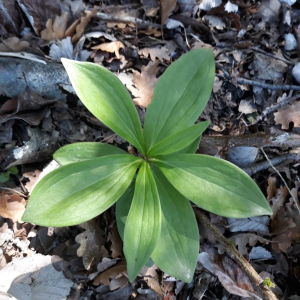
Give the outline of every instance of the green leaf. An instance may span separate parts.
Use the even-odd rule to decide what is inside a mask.
[[[175,153],[184,153],[189,154],[187,153],[194,154],[196,152],[199,146],[202,136],[202,135],[199,137],[189,145],[183,149],[178,151],[178,152]]]
[[[43,226],[49,226],[58,227],[75,225],[84,222],[93,218],[100,214],[114,204],[126,190],[130,184],[138,167],[141,163],[142,159],[129,155],[122,155],[113,155],[66,165],[55,170],[43,178],[37,185],[33,191],[22,219],[23,221],[37,224]]]
[[[195,140],[199,138],[209,125],[209,122],[205,121],[192,126],[182,130],[167,137],[156,144],[150,149],[148,154],[149,156],[166,155],[183,149],[187,147],[192,144]]]
[[[159,169],[153,165],[152,170],[157,185],[162,211],[162,222],[160,238],[154,251],[151,256],[156,265],[162,270],[172,276],[185,282],[190,282],[193,278],[199,252],[199,234],[197,222],[189,201],[173,187]]]
[[[118,154],[126,154],[126,152],[117,147],[110,145],[102,143],[90,142],[83,142],[81,143],[75,143],[67,145],[59,149],[54,153],[53,157],[60,165],[64,165],[76,162],[92,159],[98,158],[104,156]]]
[[[0,176],[0,183],[4,183],[8,181],[10,176],[10,172],[3,172],[5,173],[1,173]]]
[[[116,203],[116,217],[117,225],[120,236],[123,241],[124,239],[124,231],[126,222],[130,208],[133,199],[135,182],[133,180],[132,182],[128,188],[125,192]]]
[[[10,167],[10,169],[9,167],[7,171],[11,174],[15,175],[18,174],[18,168],[16,167]]]
[[[162,171],[170,182],[180,193],[200,207],[206,210],[222,216],[234,218],[244,218],[261,215],[271,215],[272,211],[264,196],[254,181],[243,171],[234,165],[224,160],[205,155],[191,154],[175,154],[151,159]]]
[[[161,211],[157,189],[155,182],[148,163],[143,162],[137,177],[134,194],[134,196],[126,223],[124,234],[124,253],[126,258],[128,275],[131,282],[133,281],[149,259],[152,253],[155,248],[159,238],[161,229]]]
[[[95,63],[79,62],[74,61],[63,58],[62,61],[65,68],[69,76],[71,82],[79,98],[91,113],[116,133],[136,147],[143,155],[145,153],[144,141],[140,122],[137,111],[127,90],[118,78],[111,72],[105,68],[97,65]]]
[[[180,58],[169,67],[159,79],[154,90],[154,97],[151,103],[148,107],[145,119],[144,130],[146,149],[151,149],[153,145],[170,135],[186,128],[194,124],[203,110],[209,99],[214,81],[215,71],[214,57],[213,52],[209,49],[197,49],[189,52]]]

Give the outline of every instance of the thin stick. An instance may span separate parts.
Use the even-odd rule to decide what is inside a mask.
[[[257,117],[255,121],[248,125],[246,126],[250,126],[256,124],[260,121],[262,121],[264,117],[265,117],[272,112],[287,104],[291,103],[291,102],[300,98],[300,96],[299,94],[292,97],[288,97],[281,101],[281,102],[274,104],[269,107],[266,108],[259,117]]]
[[[257,173],[270,167],[270,165],[269,161],[263,161],[263,162],[255,164],[254,165],[250,167],[244,168],[242,169],[250,176]],[[281,163],[289,159],[295,160],[297,156],[297,154],[295,153],[291,153],[289,154],[285,154],[271,159],[270,162],[274,165],[280,164]]]
[[[235,81],[239,84],[246,84],[260,87],[273,90],[288,90],[286,91],[293,90],[300,91],[300,86],[292,85],[276,85],[259,82],[247,79],[241,78],[235,78]],[[227,80],[225,77],[219,74],[216,74],[216,77],[218,77],[222,79],[223,80]]]
[[[273,169],[278,175],[281,179],[285,185],[291,196],[300,214],[300,209],[298,205],[297,201],[291,192],[291,191],[287,184],[285,180],[280,173],[274,166],[272,163],[272,161],[270,160],[265,152],[262,147],[260,148],[270,165]]]
[[[242,269],[247,275],[253,284],[256,291],[261,294],[264,300],[279,300],[270,289],[270,288],[263,284],[263,280],[253,268],[249,262],[241,255],[233,244],[218,231],[218,230],[210,221],[206,216],[206,215],[196,208],[194,210],[197,218],[210,232],[223,246],[228,254]]]

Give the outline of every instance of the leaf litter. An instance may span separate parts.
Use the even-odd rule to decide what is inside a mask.
[[[199,152],[224,158],[244,168],[254,168],[254,179],[265,194],[273,211],[273,216],[244,219],[227,219],[209,214],[210,220],[237,248],[250,262],[263,278],[270,278],[275,285],[274,291],[278,298],[284,294],[287,299],[296,299],[300,293],[298,282],[300,277],[298,264],[300,232],[299,213],[295,205],[295,199],[299,202],[299,107],[299,98],[272,110],[273,106],[300,93],[292,86],[298,86],[298,2],[267,0],[260,3],[253,1],[172,1],[102,1],[61,0],[49,1],[20,0],[14,1],[0,0],[0,68],[5,71],[0,74],[0,82],[6,83],[12,71],[5,66],[17,64],[20,71],[9,84],[0,84],[0,155],[1,177],[6,179],[0,182],[0,275],[13,265],[17,269],[27,258],[28,272],[15,282],[24,285],[31,294],[42,290],[46,283],[40,275],[45,265],[37,266],[34,271],[29,271],[29,266],[44,260],[43,264],[51,265],[50,257],[61,256],[60,270],[49,273],[63,282],[61,299],[82,299],[184,299],[188,295],[192,300],[204,297],[219,299],[226,297],[257,297],[246,276],[227,255],[218,241],[205,227],[200,225],[201,247],[198,264],[192,284],[185,284],[164,274],[155,266],[145,268],[133,284],[128,281],[121,240],[114,224],[115,212],[113,208],[91,222],[68,228],[44,228],[20,221],[30,193],[41,173],[45,174],[51,157],[57,146],[80,141],[98,141],[110,143],[125,150],[136,151],[88,112],[68,87],[69,83],[57,71],[61,67],[59,62],[62,57],[99,64],[114,72],[122,81],[130,92],[143,123],[145,110],[152,100],[155,84],[167,66],[191,49],[206,47],[213,49],[216,61],[216,78],[212,96],[207,107],[199,119],[211,121],[209,128],[204,134]],[[46,70],[56,81],[45,80],[36,64],[46,61]],[[280,175],[276,174],[260,151],[262,146]],[[60,91],[59,97],[48,96],[52,88]],[[8,169],[13,165],[18,167],[17,173],[9,173]],[[292,161],[280,158],[294,154]],[[28,274],[39,277],[35,284]],[[48,286],[50,293],[55,294],[54,286]],[[12,88],[19,91],[11,98]],[[30,52],[29,61],[23,58]],[[34,70],[36,78],[28,70]],[[260,137],[268,138],[261,143]],[[251,125],[258,118],[258,124]]]

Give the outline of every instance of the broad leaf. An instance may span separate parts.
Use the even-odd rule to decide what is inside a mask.
[[[170,154],[183,149],[187,147],[192,144],[195,140],[199,138],[206,129],[210,122],[205,121],[192,126],[182,130],[177,133],[175,133],[162,140],[156,144],[149,150],[148,155],[150,156],[165,155]]]
[[[243,218],[261,215],[271,215],[272,211],[264,196],[254,181],[243,171],[234,165],[224,160],[205,155],[189,154],[177,154],[175,155],[169,155],[151,159],[159,167],[170,182],[181,194],[202,208],[206,210],[222,216],[234,218]]]
[[[202,136],[202,135],[199,137],[189,145],[183,149],[182,149],[175,153],[181,153],[192,154],[196,152],[199,146]]]
[[[156,265],[163,271],[176,278],[186,282],[191,282],[196,266],[199,250],[199,234],[198,227],[194,213],[191,207],[190,202],[173,187],[159,169],[155,166],[152,167],[154,177],[157,185],[162,211],[162,222],[160,238],[154,251],[151,256]]]
[[[61,59],[69,76],[71,82],[78,96],[83,103],[97,118],[119,135],[133,145],[143,154],[145,153],[144,148],[144,141],[140,121],[132,100],[127,90],[118,78],[111,72],[105,68],[92,63],[82,62],[78,62],[66,59]]]
[[[64,165],[76,162],[92,159],[98,158],[104,156],[118,154],[126,154],[126,152],[117,147],[110,145],[102,143],[90,142],[83,142],[81,143],[75,143],[67,145],[59,149],[54,153],[53,157],[60,165]]]
[[[143,162],[137,177],[135,188],[134,196],[126,223],[124,234],[124,253],[126,258],[128,275],[131,282],[133,281],[149,259],[159,239],[161,227],[161,211],[156,184],[148,164],[149,163]]]
[[[160,78],[154,89],[154,97],[151,103],[148,107],[145,119],[144,130],[145,143],[147,150],[151,149],[153,145],[170,135],[186,128],[194,124],[203,110],[209,99],[214,81],[215,72],[215,68],[213,52],[209,49],[199,49],[191,51],[180,58],[169,67]]]
[[[142,159],[129,155],[122,155],[113,155],[66,165],[55,170],[43,178],[38,184],[33,191],[22,219],[24,221],[44,226],[51,226],[58,227],[75,225],[84,222],[93,218],[100,214],[114,204],[126,190],[130,184],[135,174],[136,170],[141,163]]]
[[[128,188],[125,192],[116,203],[116,217],[117,225],[120,236],[123,241],[124,239],[124,231],[126,222],[130,208],[133,199],[135,182],[133,180],[132,182]]]

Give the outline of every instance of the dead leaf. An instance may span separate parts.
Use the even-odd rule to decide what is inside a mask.
[[[155,17],[160,7],[158,0],[141,0],[141,2],[145,11],[146,16],[151,17]]]
[[[170,56],[172,52],[176,49],[176,45],[175,44],[171,42],[172,43],[167,43],[167,44],[163,46],[159,46],[148,48],[144,48],[138,51],[139,55],[143,55],[146,58],[150,57],[152,61],[155,61],[157,57],[161,62],[165,61],[163,60],[170,61]]]
[[[73,284],[73,282],[65,277],[62,272],[56,271],[51,262],[52,257],[39,254],[34,254],[34,255],[24,258],[16,260],[10,263],[0,271],[0,292],[6,292],[13,296],[19,300],[28,300],[37,299],[41,300],[58,299],[66,299]],[[55,296],[53,295],[55,290]]]
[[[114,278],[120,274],[126,273],[127,275],[126,263],[123,259],[121,262],[112,267],[97,275],[93,282],[93,285],[97,286],[101,283],[107,286],[109,286],[111,277],[112,278]]]
[[[118,230],[116,224],[115,224],[112,229],[111,228],[108,235],[108,239],[111,243],[110,249],[112,253],[111,255],[113,259],[114,258],[122,257],[124,256],[123,251],[123,243],[118,232]]]
[[[16,0],[31,24],[37,36],[45,26],[45,25],[49,19],[54,20],[55,17],[61,15],[61,11],[60,6],[58,0],[50,0],[52,1],[44,0]]]
[[[21,15],[20,17],[19,9],[15,1],[7,0],[1,0],[0,3],[1,3],[0,8],[0,27],[1,29],[1,24],[7,32],[11,34],[18,35],[19,35],[20,31],[20,27],[22,20]]]
[[[78,41],[82,36],[84,32],[85,29],[91,20],[93,16],[95,16],[97,12],[97,8],[95,6],[92,11],[90,11],[86,12],[86,15],[77,20],[66,30],[65,35],[66,36],[71,36],[72,38],[72,43],[74,43]]]
[[[267,244],[271,241],[261,237],[255,234],[249,233],[241,233],[243,234],[238,234],[233,236],[229,238],[229,240],[234,242],[237,244],[238,248],[239,251],[241,255],[245,255],[248,254],[247,244],[252,247],[256,245],[257,242],[259,242],[263,244]]]
[[[25,210],[26,202],[24,199],[17,194],[14,194],[10,195],[3,191],[0,195],[0,214],[2,217],[11,219],[13,222],[17,222],[22,223],[21,218]]]
[[[161,25],[164,25],[166,22],[168,18],[171,13],[175,8],[176,4],[176,0],[160,0],[161,2]]]
[[[269,200],[276,196],[277,193],[276,180],[277,182],[276,177],[272,176],[271,175],[268,179],[267,196],[267,200]]]
[[[159,71],[159,60],[157,60],[153,62],[149,62],[147,66],[143,66],[140,74],[137,70],[134,74],[133,79],[132,81],[135,86],[135,88],[130,88],[128,87],[130,91],[131,91],[135,98],[134,99],[135,104],[146,108],[151,102],[153,98],[154,94],[154,88],[158,80],[156,77]]]
[[[31,45],[26,41],[22,41],[18,38],[16,37],[12,37],[4,40],[0,44],[0,52],[20,52],[28,50],[26,49]]]
[[[249,231],[253,231],[258,232],[265,235],[269,235],[269,231],[268,227],[269,217],[267,216],[260,216],[256,217],[253,217],[245,219],[241,219],[227,218],[230,232]]]
[[[29,179],[29,181],[25,183],[25,187],[29,194],[31,194],[32,191],[34,186],[36,185],[37,180],[38,180],[41,173],[41,171],[40,170],[36,170],[32,172],[23,173],[23,176]]]
[[[123,43],[119,41],[112,41],[114,42],[107,43],[103,43],[97,46],[91,48],[94,50],[100,50],[105,51],[111,53],[115,53],[116,57],[119,58],[120,58],[120,54],[119,52],[120,48],[125,48],[125,47]]]
[[[103,233],[101,229],[97,226],[94,220],[92,220],[81,224],[80,226],[86,230],[75,237],[75,241],[80,244],[80,246],[77,251],[78,256],[83,258],[83,265],[87,270],[91,269],[92,265],[97,265],[100,261],[102,257],[102,252],[101,247],[104,243]]]
[[[290,122],[294,122],[294,127],[300,127],[300,102],[296,101],[291,104],[288,104],[279,109],[278,112],[274,113],[275,121],[276,125],[282,124],[282,129],[289,129],[289,126]]]
[[[54,23],[52,19],[47,20],[46,25],[46,29],[42,30],[40,36],[41,34],[41,38],[48,42],[54,40],[58,39],[59,40],[64,38],[68,20],[68,13],[65,13],[60,16],[56,16],[54,20]]]
[[[200,264],[206,269],[210,272],[217,276],[219,280],[223,286],[229,293],[243,297],[253,297],[254,291],[250,281],[246,274],[242,271],[234,261],[227,256],[219,256],[216,252],[216,250],[211,247],[205,247],[205,252],[200,253],[198,257],[198,264]]]

